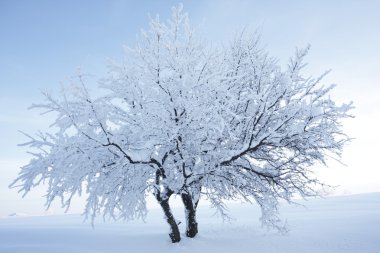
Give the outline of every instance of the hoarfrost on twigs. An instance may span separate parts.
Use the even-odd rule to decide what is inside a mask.
[[[153,193],[165,212],[165,216],[171,227],[172,242],[179,241],[178,226],[170,210],[168,200],[172,194],[180,194],[186,207],[187,225],[187,236],[194,237],[198,230],[194,214],[201,194],[207,197],[215,208],[225,214],[225,200],[241,199],[258,203],[262,209],[262,224],[283,230],[278,211],[279,199],[290,201],[293,195],[309,196],[318,195],[317,186],[322,184],[311,174],[310,167],[316,163],[325,163],[327,155],[339,158],[343,147],[349,139],[342,131],[341,119],[348,117],[352,104],[337,105],[328,95],[333,86],[321,86],[321,78],[303,77],[302,71],[309,48],[298,50],[285,70],[260,46],[258,35],[248,36],[243,33],[234,40],[229,48],[220,49],[208,47],[189,24],[187,15],[179,8],[173,8],[173,16],[169,22],[162,22],[157,18],[150,20],[150,28],[142,33],[135,47],[127,50],[126,62],[109,66],[109,76],[101,80],[101,87],[109,90],[106,95],[94,98],[90,95],[80,74],[74,92],[64,91],[61,97],[55,98],[45,93],[46,103],[34,106],[57,114],[54,125],[59,130],[53,134],[41,133],[34,137],[27,135],[31,140],[24,145],[37,149],[33,154],[34,158],[22,168],[19,176],[12,185],[19,187],[21,192],[27,193],[35,186],[43,182],[47,183],[48,187],[46,198],[48,207],[54,199],[60,198],[63,207],[69,208],[72,197],[85,191],[87,198],[85,214],[93,219],[100,214],[117,218],[132,219],[144,217],[146,213],[146,195]]]

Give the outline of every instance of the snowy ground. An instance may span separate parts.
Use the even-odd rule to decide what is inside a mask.
[[[286,235],[281,235],[261,229],[258,221],[259,213],[258,208],[254,206],[232,204],[230,211],[237,221],[223,224],[219,218],[212,216],[213,210],[206,207],[200,207],[198,215],[200,235],[193,239],[188,239],[184,236],[180,244],[171,244],[167,235],[168,228],[162,219],[161,210],[151,210],[145,223],[141,222],[115,222],[105,223],[98,221],[93,230],[89,223],[83,223],[83,218],[77,215],[43,216],[39,217],[17,216],[0,218],[0,253],[35,253],[60,253],[105,253],[122,252],[126,253],[139,252],[179,252],[206,253],[255,252],[261,253],[270,252],[292,253],[333,252],[380,252],[380,193],[366,194],[310,200],[306,203],[307,208],[296,206],[284,206],[282,213],[287,219],[291,231]],[[178,219],[182,219],[181,209],[176,209]],[[180,224],[181,230],[184,231],[184,225]]]

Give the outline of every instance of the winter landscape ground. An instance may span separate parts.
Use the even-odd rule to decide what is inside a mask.
[[[255,206],[235,204],[230,205],[230,213],[236,219],[230,223],[224,223],[217,217],[213,216],[213,209],[200,205],[198,217],[200,226],[200,234],[195,239],[187,239],[183,234],[183,239],[180,243],[172,244],[167,236],[168,226],[162,219],[163,213],[158,209],[154,209],[149,212],[145,223],[137,221],[131,222],[109,222],[97,221],[94,230],[89,223],[83,223],[83,219],[80,215],[22,216],[4,217],[0,218],[0,253],[64,253],[68,252],[73,253],[160,252],[194,252],[199,253],[256,252],[260,253],[271,252],[290,252],[294,253],[303,252],[335,252],[380,252],[380,193],[369,193],[365,194],[315,199],[300,202],[306,206],[293,206],[283,205],[282,210],[283,217],[287,220],[290,231],[286,235],[282,235],[261,229],[259,220],[260,210]],[[174,210],[178,219],[183,220],[181,207]],[[184,224],[179,225],[183,233]]]

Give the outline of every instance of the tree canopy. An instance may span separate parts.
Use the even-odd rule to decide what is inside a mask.
[[[317,163],[325,164],[327,157],[339,158],[343,147],[349,140],[342,130],[341,119],[351,116],[347,113],[352,107],[351,103],[338,105],[328,96],[334,85],[323,86],[320,82],[326,73],[316,78],[303,76],[304,59],[309,49],[297,50],[286,67],[281,66],[275,58],[271,57],[261,45],[258,34],[249,35],[242,33],[233,40],[228,47],[211,47],[200,37],[189,23],[187,14],[179,7],[172,9],[172,19],[162,23],[159,18],[151,19],[149,29],[141,33],[135,47],[127,49],[124,63],[109,65],[109,74],[99,82],[107,94],[96,97],[90,95],[83,76],[79,75],[75,87],[56,98],[46,93],[46,102],[32,106],[57,114],[53,126],[58,130],[53,133],[41,132],[24,144],[36,150],[33,154],[34,158],[22,168],[19,176],[11,186],[17,186],[26,194],[34,187],[43,182],[47,183],[47,206],[56,198],[61,198],[63,207],[69,208],[72,197],[85,191],[87,199],[84,213],[93,218],[100,214],[116,218],[133,219],[146,216],[146,195],[153,194],[162,207],[171,229],[170,237],[174,243],[180,240],[178,227],[169,206],[169,198],[174,194],[180,195],[184,203],[187,217],[187,236],[194,237],[198,231],[196,216],[196,207],[201,196],[207,198],[216,209],[223,213],[225,200],[239,199],[258,203],[262,211],[261,219],[264,225],[281,228],[278,212],[278,204],[281,199],[291,202],[292,197],[299,195],[304,197],[318,195],[318,186],[322,183],[312,175],[311,166]]]

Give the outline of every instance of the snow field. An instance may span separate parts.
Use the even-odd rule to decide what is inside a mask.
[[[32,217],[24,216],[5,217],[0,219],[0,253],[81,253],[156,252],[206,252],[210,253],[251,252],[269,253],[278,252],[307,253],[320,252],[326,253],[353,252],[380,252],[380,193],[323,198],[300,202],[307,207],[282,205],[282,216],[286,219],[290,232],[284,235],[262,229],[259,221],[260,209],[256,206],[236,204],[230,205],[230,213],[235,219],[230,222],[223,222],[217,217],[213,215],[214,210],[206,206],[199,206],[198,217],[200,233],[193,239],[186,238],[184,234],[185,222],[182,208],[174,208],[176,219],[183,221],[180,227],[182,234],[182,242],[173,245],[168,237],[168,227],[163,218],[163,212],[159,209],[154,209],[150,211],[145,222],[139,221],[124,222],[120,221],[105,223],[101,220],[96,221],[94,230],[89,222],[83,223],[83,217],[79,215],[57,215]]]

